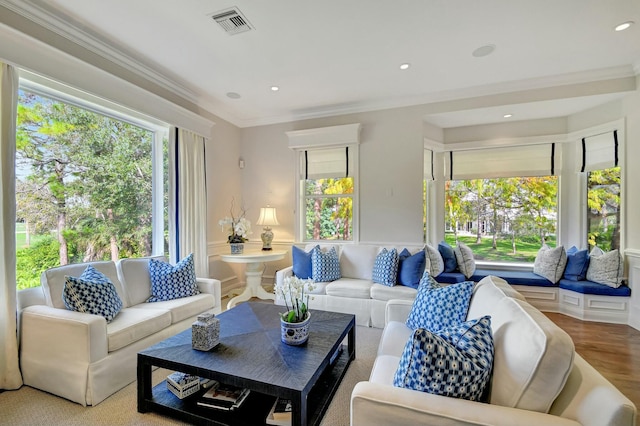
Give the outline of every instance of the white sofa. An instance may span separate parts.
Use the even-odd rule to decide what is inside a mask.
[[[372,282],[372,272],[376,257],[383,247],[389,249],[396,248],[399,254],[406,247],[412,254],[422,250],[424,246],[398,246],[388,245],[384,246],[361,244],[330,245],[326,244],[319,244],[323,251],[335,247],[339,257],[341,274],[342,278],[332,282],[323,282],[315,283],[315,288],[309,301],[309,308],[355,314],[357,325],[371,326],[379,328],[385,327],[385,309],[387,301],[393,299],[404,299],[413,300],[416,295],[417,289],[401,285],[391,287]],[[276,283],[282,283],[284,278],[293,274],[293,266],[276,271]],[[307,244],[303,249],[308,252],[318,244]],[[284,304],[280,298],[276,298],[275,304]]]
[[[635,405],[575,352],[572,340],[566,333],[518,294],[502,279],[489,275],[475,286],[468,313],[468,320],[490,314],[495,351],[489,404],[429,394],[393,386],[393,379],[406,342],[413,332],[404,324],[413,303],[409,300],[391,300],[387,305],[385,326],[369,381],[357,383],[351,395],[351,426],[402,424],[407,425],[542,425],[635,426],[636,410]]]
[[[149,258],[121,259],[117,263],[109,261],[67,265],[47,270],[41,274],[42,286],[18,292],[20,343],[20,363],[24,384],[62,397],[83,405],[95,405],[136,379],[137,352],[190,327],[200,313],[206,312],[221,313],[221,289],[219,280],[198,277],[197,283],[200,294],[175,300],[150,303],[145,302],[151,296],[151,284],[148,269]],[[62,296],[66,275],[79,277],[89,264],[112,280],[123,303],[123,308],[109,324],[102,316],[66,310]]]

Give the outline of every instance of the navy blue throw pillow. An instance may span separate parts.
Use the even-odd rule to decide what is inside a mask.
[[[292,252],[293,274],[297,277],[301,279],[308,279],[312,278],[312,267],[311,252],[306,252],[296,246],[292,246]]]
[[[585,280],[589,264],[589,254],[587,250],[579,250],[574,246],[567,250],[567,263],[565,269],[563,278],[573,281],[580,281]]]
[[[444,272],[455,272],[457,269],[457,261],[455,255],[454,250],[449,244],[442,240],[438,245],[438,250],[443,258],[444,264]]]
[[[399,255],[399,262],[397,278],[397,283],[406,286],[414,288],[418,288],[420,281],[425,269],[426,259],[424,250],[421,250],[413,255],[405,248]]]

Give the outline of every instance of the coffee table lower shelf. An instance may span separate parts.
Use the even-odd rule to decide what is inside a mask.
[[[181,400],[168,390],[166,386],[166,380],[152,388],[152,398],[139,401],[138,412],[153,411],[183,421],[199,425],[223,425],[227,426],[240,425],[266,425],[266,418],[275,400],[275,396],[268,395],[252,391],[240,408],[229,412],[199,406],[195,403],[204,391],[199,392],[191,396]],[[308,425],[319,425],[352,359],[346,346],[332,367],[328,368],[308,395]]]

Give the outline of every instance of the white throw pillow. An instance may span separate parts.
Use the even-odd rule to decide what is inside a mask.
[[[458,242],[454,248],[454,252],[458,266],[459,271],[468,279],[475,273],[476,266],[474,258],[473,251],[466,245],[464,243]]]
[[[424,249],[426,258],[426,268],[429,272],[432,277],[436,277],[441,274],[444,270],[444,261],[438,249],[433,247],[427,244]]]
[[[563,246],[559,246],[553,249],[552,249],[545,245],[538,252],[534,264],[533,273],[543,277],[555,284],[562,278],[567,261],[567,257],[566,252]]]
[[[622,279],[624,268],[623,261],[617,249],[599,255],[595,255],[593,249],[590,255],[590,261],[586,276],[587,280],[606,285],[610,287],[617,288],[622,284]]]

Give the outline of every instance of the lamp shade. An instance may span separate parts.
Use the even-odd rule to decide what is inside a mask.
[[[276,209],[273,207],[265,207],[260,209],[260,214],[256,224],[262,226],[270,226],[279,225],[276,214]]]

